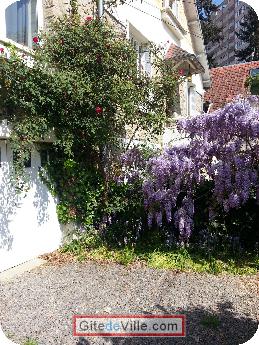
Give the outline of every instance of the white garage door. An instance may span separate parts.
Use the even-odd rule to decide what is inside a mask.
[[[58,248],[61,242],[61,232],[56,213],[56,204],[54,199],[49,192],[47,188],[41,181],[38,175],[38,169],[41,164],[40,159],[40,154],[35,150],[31,155],[31,165],[28,161],[29,166],[26,170],[30,177],[30,188],[27,193],[22,192],[19,196],[15,191],[10,182],[10,167],[13,159],[11,150],[7,140],[0,137],[1,162],[0,171],[0,272],[14,266],[31,259],[41,254],[49,252]]]

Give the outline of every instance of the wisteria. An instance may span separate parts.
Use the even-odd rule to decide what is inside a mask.
[[[150,226],[155,223],[160,227],[164,222],[172,224],[178,229],[181,241],[187,241],[192,233],[195,199],[195,195],[198,187],[206,181],[213,181],[212,197],[213,201],[210,206],[210,216],[217,214],[217,210],[220,206],[226,212],[233,208],[238,208],[247,202],[249,198],[256,198],[259,203],[259,99],[254,96],[245,99],[240,97],[220,109],[210,114],[204,114],[179,121],[177,126],[181,137],[175,145],[165,149],[162,154],[149,160],[147,166],[147,170],[143,184],[143,189],[146,209],[148,214],[148,222]]]

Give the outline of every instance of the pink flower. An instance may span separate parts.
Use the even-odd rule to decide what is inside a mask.
[[[180,76],[184,76],[185,74],[185,70],[183,69],[179,69],[179,71],[178,71]]]
[[[92,16],[88,16],[84,19],[87,21],[89,21],[93,20],[93,17]]]
[[[36,35],[34,38],[33,36],[33,41],[35,44],[39,43],[39,39]]]
[[[103,111],[102,107],[98,106],[96,106],[95,110],[97,114],[103,113],[101,112]]]
[[[3,54],[4,52],[4,48],[0,48],[0,53]]]

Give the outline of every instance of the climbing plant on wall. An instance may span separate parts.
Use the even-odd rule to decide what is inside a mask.
[[[80,213],[80,221],[84,220],[84,213],[90,211],[85,205],[84,196],[88,185],[92,192],[98,190],[94,203],[104,203],[107,195],[107,181],[112,170],[114,154],[123,148],[126,128],[137,128],[150,138],[162,132],[165,121],[169,113],[168,109],[173,105],[179,80],[177,73],[169,62],[165,63],[160,50],[151,45],[154,73],[152,79],[137,68],[137,54],[123,34],[119,34],[106,22],[88,16],[84,19],[78,14],[76,1],[73,1],[70,13],[54,21],[47,32],[33,38],[34,45],[33,66],[23,63],[26,58],[13,52],[9,59],[5,57],[4,48],[0,53],[0,107],[4,116],[12,125],[11,144],[17,155],[16,171],[21,172],[23,163],[32,145],[52,133],[54,138],[52,160],[49,165],[50,176],[45,178],[53,188],[54,192],[58,194],[61,205],[59,210],[64,221],[75,219]],[[83,189],[81,183],[88,176],[88,182]]]

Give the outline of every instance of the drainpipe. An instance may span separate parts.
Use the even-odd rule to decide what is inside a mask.
[[[97,0],[98,12],[98,18],[101,19],[102,19],[104,12],[104,0]]]

